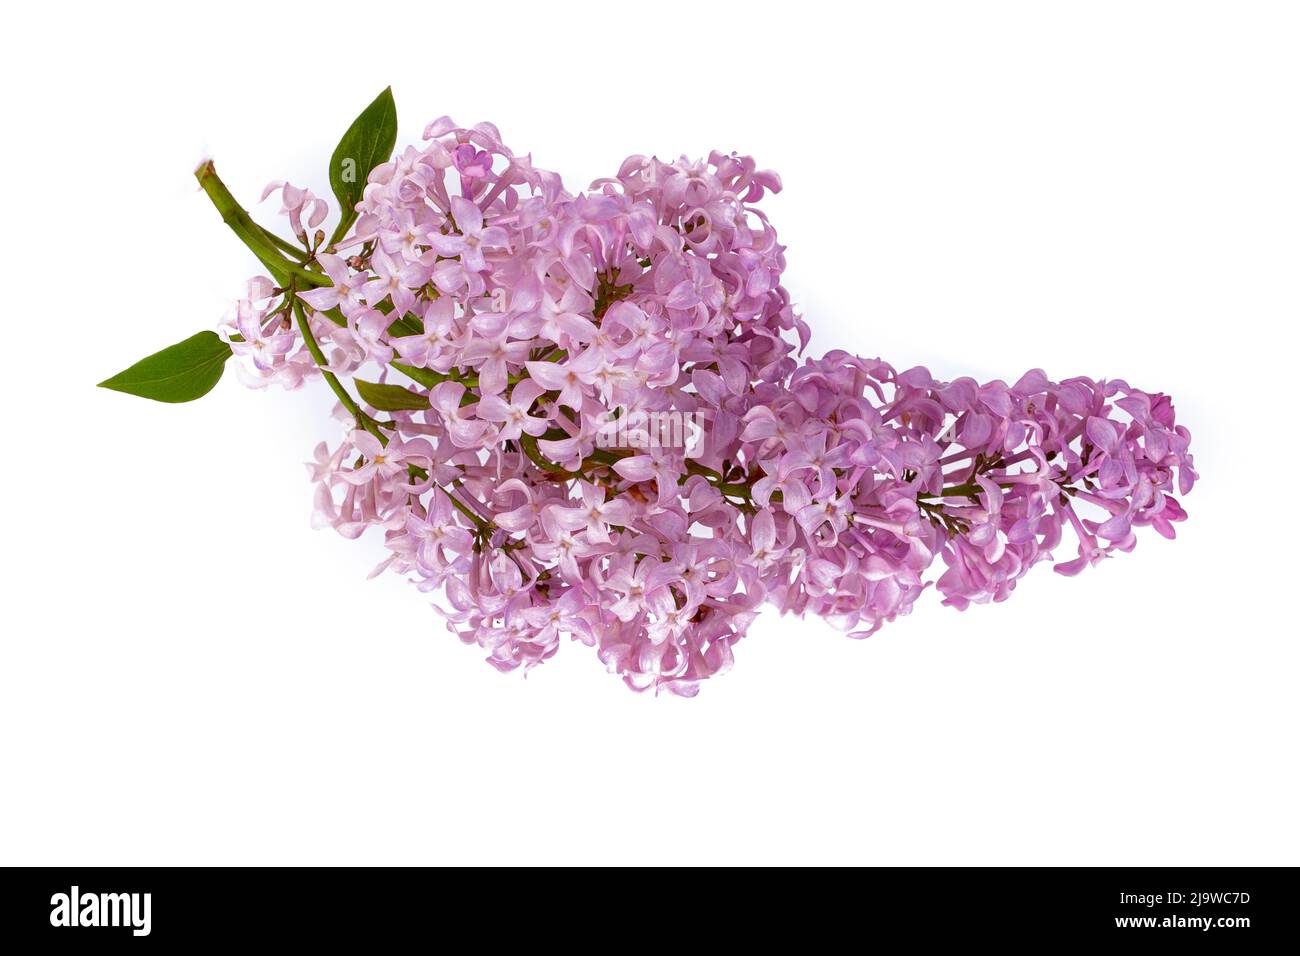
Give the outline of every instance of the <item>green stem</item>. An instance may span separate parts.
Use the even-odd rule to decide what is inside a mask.
[[[292,256],[299,262],[304,262],[309,257],[309,253],[287,241],[264,227],[258,225],[258,229],[262,233],[264,237],[270,241],[282,251]]]
[[[965,498],[979,495],[985,491],[976,481],[968,481],[962,484],[943,488],[936,494],[922,492],[917,494],[917,498]],[[1015,483],[1011,482],[998,483],[998,487],[1005,488],[1013,487]]]
[[[292,291],[293,299],[293,310],[305,343],[314,360],[321,369],[321,373],[339,400],[354,418],[357,424],[373,435],[382,445],[387,446],[389,439],[380,430],[377,422],[362,410],[333,372],[327,369],[327,360],[312,332],[302,303]],[[457,509],[474,523],[480,535],[487,537],[495,527],[470,509],[446,488],[434,482],[434,487],[443,492]]]
[[[389,440],[380,430],[372,418],[363,411],[338,379],[336,375],[327,368],[328,362],[313,334],[302,303],[295,295],[293,301],[293,309],[298,325],[308,349],[321,371],[322,375],[343,406],[352,414],[357,424],[369,432],[385,446]]]
[[[285,257],[280,249],[301,259],[299,250],[256,223],[237,202],[216,173],[214,165],[209,159],[196,169],[195,176],[226,223],[263,264],[278,284],[287,289],[293,313],[306,345],[329,387],[358,424],[386,446],[389,440],[380,430],[376,421],[363,411],[334,373],[328,369],[328,362],[310,327],[304,306],[296,293],[298,282],[315,288],[332,285],[329,278]],[[469,508],[445,487],[435,484],[459,511],[474,524],[481,536],[489,535],[495,527]],[[436,375],[438,382],[453,377],[394,363],[397,368],[423,384],[429,384],[425,379]],[[345,326],[347,321],[336,308],[322,313],[338,325]]]
[[[424,387],[431,388],[443,382],[451,380],[459,381],[467,387],[473,387],[465,380],[457,378],[448,373],[439,373],[430,369],[412,366],[401,362],[393,361],[390,365]],[[477,378],[472,384],[477,386]]]
[[[195,170],[196,178],[226,223],[263,264],[281,287],[287,287],[291,279],[295,279],[304,285],[312,287],[328,286],[332,282],[326,277],[284,257],[262,229],[236,201],[219,177],[211,160],[207,160]]]
[[[577,471],[569,471],[562,466],[545,458],[539,450],[536,437],[524,433],[519,439],[519,444],[533,463],[547,473],[548,477],[558,481],[567,481],[584,475],[586,465],[589,460],[584,460]]]

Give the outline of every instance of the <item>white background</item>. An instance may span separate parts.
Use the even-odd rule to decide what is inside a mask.
[[[427,863],[1300,864],[1296,814],[1295,351],[1300,289],[1300,29],[1288,4],[655,4],[471,5],[440,17],[429,4],[168,4],[155,10],[25,4],[6,13],[4,196],[6,465],[0,707],[0,862],[36,864]],[[311,492],[302,463],[329,429],[325,390],[248,392],[230,375],[198,404],[162,406],[92,387],[133,360],[218,322],[255,266],[195,187],[190,171],[207,155],[248,205],[268,180],[286,177],[328,196],[325,161],[354,114],[391,82],[407,143],[436,115],[497,122],[510,145],[579,189],[632,153],[747,152],[784,175],[785,192],[764,203],[788,247],[787,285],[814,327],[813,352],[839,347],[946,376],[1107,375],[1173,394],[1203,474],[1175,543],[1146,532],[1136,550],[1070,581],[1038,567],[1007,603],[956,613],[931,596],[868,642],[851,642],[820,622],[764,616],[738,648],[736,668],[690,700],[633,695],[578,643],[527,677],[499,675],[448,634],[418,591],[396,578],[364,579],[382,549],[309,529]]]

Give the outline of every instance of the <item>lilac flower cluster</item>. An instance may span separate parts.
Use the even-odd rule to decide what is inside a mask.
[[[333,246],[307,236],[325,217],[324,201],[287,184],[272,184],[304,249],[306,283],[253,279],[225,334],[250,384],[292,387],[323,373],[338,395],[346,433],[335,446],[320,445],[313,465],[317,522],[350,537],[381,528],[390,555],[383,565],[446,597],[438,606],[454,632],[505,671],[552,657],[566,633],[589,646],[632,687],[688,694],[732,664],[732,648],[765,602],[798,615],[810,611],[860,638],[907,611],[931,582],[953,607],[1005,599],[1028,568],[1077,541],[1077,556],[1054,566],[1066,575],[1133,547],[1138,525],[1172,538],[1196,474],[1170,399],[1117,381],[1051,380],[1035,369],[1015,382],[936,381],[924,367],[904,370],[837,351],[800,363],[810,333],[781,284],[784,248],[756,203],[782,184],[747,157],[714,152],[703,162],[631,156],[614,176],[572,196],[557,177],[508,150],[491,124],[463,129],[444,117],[426,128],[423,148],[412,147],[371,171],[353,230]],[[700,424],[700,440],[690,448],[638,424],[617,447],[601,440],[612,418],[647,422],[677,414]],[[342,385],[356,376],[360,403]]]

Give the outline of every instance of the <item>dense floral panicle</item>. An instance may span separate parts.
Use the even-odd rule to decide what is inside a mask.
[[[310,267],[329,282],[311,290],[276,289],[267,278],[254,279],[225,333],[252,383],[295,387],[321,370],[290,314],[295,295],[329,373],[402,385],[413,400],[341,416],[350,424],[338,445],[320,445],[310,469],[316,487],[316,522],[350,537],[381,528],[390,557],[381,565],[444,597],[435,605],[461,640],[480,646],[497,669],[529,668],[555,654],[564,635],[586,644],[632,687],[693,695],[701,681],[731,667],[733,647],[765,602],[800,615],[811,611],[857,637],[908,611],[931,583],[953,607],[1006,599],[1028,568],[1058,552],[1067,533],[1078,553],[1055,566],[1066,575],[1133,547],[1139,525],[1171,538],[1196,475],[1169,397],[1117,381],[1053,380],[1035,369],[1014,383],[935,380],[925,368],[903,369],[838,351],[799,362],[810,333],[781,284],[785,250],[756,204],[781,181],[746,157],[714,152],[704,161],[630,156],[616,174],[575,195],[555,176],[507,149],[490,123],[465,129],[444,117],[427,127],[424,145],[408,147],[370,174],[352,231],[334,247],[310,246]],[[323,222],[324,204],[305,190],[275,182],[295,236]]]

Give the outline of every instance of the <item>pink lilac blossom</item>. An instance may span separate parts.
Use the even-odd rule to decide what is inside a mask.
[[[382,566],[432,594],[450,629],[502,671],[532,667],[555,654],[565,636],[587,645],[631,687],[689,695],[732,664],[732,649],[765,603],[798,615],[812,612],[858,638],[905,614],[931,584],[951,607],[1005,600],[1032,565],[1065,554],[1054,570],[1069,576],[1133,546],[1142,525],[1171,538],[1197,474],[1169,398],[1116,380],[1052,379],[1034,369],[1014,382],[940,381],[923,368],[905,369],[838,351],[800,361],[810,333],[781,283],[785,250],[757,203],[781,181],[744,156],[714,152],[701,162],[634,156],[579,195],[504,146],[494,125],[461,127],[444,117],[429,126],[424,141],[371,172],[352,232],[308,263],[330,283],[301,292],[254,278],[226,333],[251,383],[297,387],[323,370],[290,314],[294,296],[331,376],[351,376],[368,366],[382,384],[404,384],[420,408],[338,410],[350,427],[340,444],[319,447],[309,470],[316,485],[315,523],[350,537],[378,528],[391,554]],[[691,414],[702,427],[702,447],[605,447],[599,437],[613,409]],[[295,236],[323,222],[324,203],[305,190],[274,182]]]

